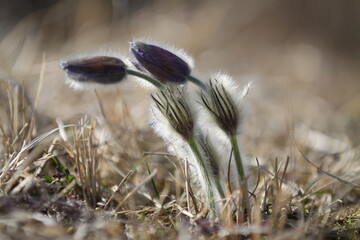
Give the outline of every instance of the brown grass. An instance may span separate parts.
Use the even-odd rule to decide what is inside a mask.
[[[133,145],[136,150],[117,148],[118,145],[131,146],[130,138],[116,139],[111,144],[99,141],[96,131],[101,131],[102,127],[96,125],[96,120],[85,116],[69,127],[58,122],[58,129],[54,122],[42,120],[26,107],[32,104],[26,101],[24,89],[3,79],[2,88],[4,99],[1,129],[2,134],[1,211],[3,221],[0,222],[3,236],[14,237],[29,236],[39,239],[71,238],[90,239],[151,239],[155,238],[170,239],[178,237],[231,239],[238,235],[251,239],[260,239],[265,236],[272,239],[308,239],[358,238],[359,225],[359,181],[356,167],[358,156],[351,147],[338,154],[327,154],[312,162],[307,158],[315,153],[300,146],[300,140],[295,138],[294,143],[298,149],[299,164],[302,168],[290,168],[290,158],[282,160],[275,158],[273,162],[255,167],[254,172],[258,179],[253,195],[253,205],[251,209],[252,223],[243,223],[237,224],[233,216],[233,207],[239,196],[236,190],[222,201],[226,203],[221,213],[221,217],[215,224],[206,219],[207,212],[194,190],[186,190],[184,171],[174,156],[160,153],[149,153],[142,142],[161,141],[141,130],[137,131]],[[122,134],[128,134],[131,128],[124,128]],[[190,192],[191,198],[186,197],[186,192]],[[123,118],[129,118],[125,111]],[[354,153],[346,157],[350,150]],[[161,194],[157,199],[156,191]]]

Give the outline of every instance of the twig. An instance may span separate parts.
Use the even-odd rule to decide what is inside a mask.
[[[103,209],[106,210],[107,207],[113,198],[115,194],[119,191],[121,187],[132,173],[134,172],[130,170],[122,180],[119,184],[114,192],[108,200],[105,205]]]
[[[128,198],[138,191],[141,187],[152,179],[157,173],[157,169],[156,169],[147,177],[138,185],[129,193],[125,196],[125,197],[118,205],[115,210],[116,211],[123,205]]]
[[[194,218],[194,215],[188,211],[184,210],[182,207],[177,204],[174,205],[179,209],[180,213],[181,213],[191,218]]]
[[[258,168],[258,175],[257,182],[253,191],[251,192],[249,192],[252,197],[253,195],[254,199],[256,199],[256,195],[254,194],[258,187],[260,182],[260,166],[258,158],[256,156],[256,160]]]
[[[323,173],[339,181],[344,183],[349,184],[356,188],[360,188],[360,185],[356,184],[341,178],[335,175],[328,172],[317,166],[307,158],[303,152],[302,152],[297,143],[294,136],[293,135],[293,140],[296,147],[303,158],[306,161],[311,165],[316,168],[319,172]]]
[[[280,183],[280,188],[281,190],[282,186],[285,176],[285,174],[287,170],[289,163],[290,157],[288,156],[286,160],[286,161],[283,174],[282,175]]]
[[[176,155],[164,152],[145,152],[144,151],[143,156],[154,155],[165,156],[176,157]]]
[[[74,187],[75,187],[76,183],[76,182],[75,178],[71,183],[64,188],[61,192],[57,194],[46,204],[44,205],[49,206],[47,205],[55,202],[63,196],[68,192]]]

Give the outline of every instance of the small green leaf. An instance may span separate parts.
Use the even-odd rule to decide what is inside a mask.
[[[330,190],[322,190],[324,191],[320,191],[314,192],[314,195],[323,195],[328,194],[332,194],[334,193]]]
[[[50,183],[54,180],[53,179],[51,176],[45,175],[41,177],[48,183]]]
[[[59,166],[59,168],[62,173],[67,175],[66,169],[61,163],[54,155],[52,158],[52,159],[54,163],[58,168]]]

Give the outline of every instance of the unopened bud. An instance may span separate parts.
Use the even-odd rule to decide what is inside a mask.
[[[84,58],[65,61],[61,63],[61,66],[64,71],[69,79],[77,82],[84,83],[113,84],[117,83],[121,81],[125,78],[126,74],[126,67],[125,63],[121,60],[115,57],[105,56],[96,56]]]
[[[173,83],[182,84],[186,82],[186,78],[190,75],[191,69],[190,64],[174,53],[158,46],[153,45],[144,43],[139,41],[131,43],[130,49],[139,63],[151,74],[156,78],[163,83]]]

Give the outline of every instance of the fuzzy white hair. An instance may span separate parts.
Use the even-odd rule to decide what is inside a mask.
[[[142,42],[142,43],[154,45],[162,48],[170,52],[171,52],[186,62],[190,69],[193,69],[195,66],[193,57],[190,56],[184,49],[180,49],[173,46],[169,44],[162,42],[154,40],[148,37],[145,37],[141,38],[133,38],[132,42]]]
[[[198,115],[197,122],[199,126],[203,131],[205,135],[209,140],[212,145],[216,146],[215,150],[216,158],[220,167],[221,171],[226,177],[228,173],[228,163],[232,149],[228,135],[221,129],[216,121],[215,117],[203,104],[199,104],[197,108]],[[215,73],[210,80],[215,86],[222,87],[229,95],[234,104],[239,117],[238,120],[237,138],[239,145],[241,157],[244,165],[245,175],[247,175],[249,171],[249,158],[242,146],[241,141],[240,134],[242,130],[242,123],[247,111],[247,105],[245,99],[245,97],[248,93],[252,83],[248,83],[243,89],[239,90],[239,87],[228,74],[220,73]],[[235,159],[232,159],[230,169],[230,181],[235,188],[239,187],[238,176]]]
[[[184,161],[188,160],[190,170],[190,174],[189,176],[193,183],[201,189],[201,194],[206,197],[206,193],[209,192],[208,188],[210,187],[206,182],[197,159],[189,145],[189,144],[173,127],[170,122],[158,108],[154,101],[152,101],[151,106],[151,125],[156,133],[163,139],[168,143],[168,147],[169,151],[177,156]],[[192,105],[189,105],[189,109],[192,115],[194,119],[196,114],[193,110],[194,109]],[[214,188],[210,191],[217,193]],[[208,170],[209,168],[208,163],[205,163]],[[186,98],[187,100],[187,96],[180,96]],[[214,197],[218,197],[217,195]],[[189,103],[189,101],[186,102]],[[196,129],[193,130],[196,131]]]

